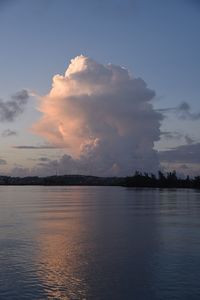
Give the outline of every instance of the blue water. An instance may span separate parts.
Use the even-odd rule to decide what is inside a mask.
[[[74,299],[111,300],[124,299],[149,300],[153,299],[186,300],[200,299],[200,192],[193,190],[130,189],[118,187],[4,187],[0,186],[0,300],[47,299]]]

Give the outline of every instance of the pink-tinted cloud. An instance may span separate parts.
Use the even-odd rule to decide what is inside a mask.
[[[64,76],[60,75],[53,76],[53,81],[52,88],[48,95],[41,98],[39,109],[43,114],[42,118],[33,126],[33,131],[43,137],[52,144],[59,147],[66,147],[66,153],[70,159],[62,161],[66,169],[70,173],[75,172],[96,174],[100,175],[113,174],[121,174],[128,175],[136,169],[150,171],[156,170],[159,164],[158,160],[157,153],[153,148],[154,142],[158,140],[160,136],[160,123],[162,119],[162,114],[154,110],[151,101],[155,94],[153,90],[149,89],[143,79],[131,76],[127,70],[119,66],[109,64],[105,65],[100,64],[89,58],[81,55],[73,59],[68,67]]]

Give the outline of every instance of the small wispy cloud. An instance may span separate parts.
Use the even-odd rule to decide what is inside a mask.
[[[182,138],[182,134],[178,132],[174,131],[175,132],[167,131],[162,131],[161,133],[161,137],[162,135],[165,139],[170,140],[168,139],[173,139],[177,140],[178,138],[178,140]]]
[[[17,135],[17,132],[13,130],[7,129],[3,131],[1,135],[2,137],[6,137],[15,136]]]
[[[46,157],[40,157],[38,160],[42,162],[46,162],[50,161],[50,159]]]
[[[14,146],[11,148],[20,149],[37,149],[35,150],[40,149],[56,149],[65,148],[63,147],[56,146],[46,145],[33,146],[31,145],[22,145],[18,146]]]
[[[3,159],[0,159],[0,165],[6,165],[7,163],[7,161]]]
[[[187,144],[188,145],[190,145],[194,143],[196,141],[188,135],[186,134],[184,137]]]
[[[196,141],[187,134],[185,134],[175,131],[174,132],[168,131],[163,131],[162,133],[161,131],[161,136],[163,137],[167,140],[179,140],[184,139],[187,145],[191,144],[195,142]]]
[[[158,109],[157,111],[164,114],[172,113],[176,114],[176,115],[179,119],[186,120],[191,120],[193,121],[200,120],[200,112],[192,112],[191,106],[190,106],[188,102],[182,102],[182,103],[175,107],[166,108]]]
[[[186,102],[182,102],[177,108],[177,111],[176,112],[179,118],[184,120],[187,119],[195,121],[195,120],[199,120],[200,118],[200,112],[195,113],[191,111],[191,109],[190,105]]]
[[[11,96],[11,99],[7,101],[0,99],[0,121],[3,122],[11,122],[15,120],[16,118],[17,117],[24,112],[25,107],[28,101],[29,95],[28,91],[24,89]]]

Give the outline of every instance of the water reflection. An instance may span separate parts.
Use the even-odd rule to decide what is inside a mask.
[[[147,300],[175,299],[179,300],[192,299],[199,299],[200,291],[199,280],[200,240],[199,236],[200,222],[200,192],[189,190],[129,189],[115,187],[2,187],[0,201],[0,299],[6,300],[15,299],[25,300],[62,299],[116,300],[127,299]]]
[[[38,220],[38,234],[37,238],[38,248],[38,254],[36,263],[38,266],[38,276],[42,283],[43,287],[48,299],[85,299],[87,292],[87,285],[86,280],[84,277],[84,263],[85,263],[83,255],[84,248],[82,245],[84,237],[84,225],[81,221],[81,210],[73,207],[79,207],[81,194],[78,189],[73,195],[68,195],[64,197],[58,193],[56,194],[56,198],[48,197],[46,198],[47,202],[46,208],[43,201],[43,209],[40,211],[41,215]],[[55,203],[59,209],[55,211]],[[71,203],[73,200],[73,206]]]
[[[153,257],[159,250],[159,230],[156,221],[158,215],[148,212],[148,208],[155,209],[147,202],[146,193],[134,194],[131,200],[129,192],[121,189],[114,191],[109,188],[72,188],[71,192],[59,193],[54,191],[48,195],[43,196],[43,204],[36,212],[38,220],[38,234],[37,238],[38,252],[36,264],[38,265],[38,274],[45,292],[49,299],[128,299],[132,297],[145,297],[147,289],[150,299],[155,297],[155,293],[152,287],[152,267],[151,262]],[[158,197],[159,193],[154,193],[154,197]],[[138,204],[140,208],[136,210]]]

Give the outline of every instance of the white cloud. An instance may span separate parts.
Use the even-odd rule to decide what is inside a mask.
[[[33,131],[42,136],[52,144],[59,147],[67,147],[67,154],[57,162],[59,168],[62,168],[64,173],[83,173],[99,175],[127,175],[131,173],[136,169],[146,171],[154,171],[158,169],[159,165],[157,153],[153,148],[155,141],[159,140],[160,134],[160,123],[162,119],[162,114],[154,110],[151,101],[155,94],[153,90],[149,89],[143,79],[132,77],[127,70],[119,66],[111,65],[102,65],[87,57],[81,55],[71,60],[71,62],[64,76],[60,75],[54,76],[52,88],[48,95],[41,98],[39,110],[43,113],[42,117],[33,127]]]

